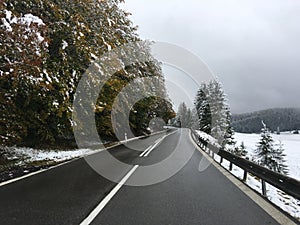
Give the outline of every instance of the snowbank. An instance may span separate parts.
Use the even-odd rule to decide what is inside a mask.
[[[207,140],[208,140],[208,142],[218,147],[222,147],[218,144],[218,142],[215,138],[210,135],[209,135],[206,133],[202,131],[198,130],[196,130],[196,132],[202,139]]]

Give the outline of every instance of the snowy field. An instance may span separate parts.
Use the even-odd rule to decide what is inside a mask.
[[[286,133],[281,133],[280,135],[272,134],[272,137],[275,142],[274,144],[279,143],[277,142],[281,141],[285,150],[284,152],[286,155],[285,159],[286,161],[286,165],[288,166],[289,172],[288,176],[292,177],[298,180],[300,180],[300,135],[298,134],[292,134],[288,132],[284,132]],[[260,139],[260,134],[252,134],[236,133],[234,137],[237,142],[237,146],[238,145],[243,141],[246,147],[248,152],[248,156],[250,159],[255,156],[255,152],[256,146],[258,142]]]
[[[286,155],[286,164],[289,168],[289,172],[288,176],[292,177],[300,181],[300,135],[290,133],[286,132],[279,135],[273,134],[272,135],[275,144],[281,141],[285,150],[284,152]],[[267,185],[267,195],[268,199],[290,214],[296,218],[300,219],[300,201],[289,196],[279,190],[271,185]],[[237,141],[237,145],[240,145],[242,141],[243,141],[247,149],[249,159],[255,157],[255,151],[257,143],[260,139],[260,134],[251,134],[235,133],[235,140]],[[246,183],[252,188],[257,191],[261,193],[261,184],[260,180],[250,175],[247,179]],[[233,165],[233,171],[230,172],[239,178],[242,179],[243,175],[243,170]],[[229,162],[225,160],[222,166],[228,169],[229,167]],[[214,159],[219,160],[217,155]]]
[[[285,150],[284,152],[286,155],[286,164],[289,168],[289,172],[288,176],[292,177],[300,181],[300,135],[287,132],[280,135],[272,134],[274,140],[274,144],[277,144],[280,140]],[[294,217],[300,220],[300,201],[284,193],[271,185],[267,184],[267,198],[272,202]],[[255,152],[256,146],[260,139],[260,134],[250,134],[236,133],[234,137],[237,142],[238,147],[243,141],[248,153],[247,157],[251,160],[255,158]],[[253,189],[260,193],[262,192],[261,180],[254,176],[248,173],[246,184]],[[229,171],[235,176],[242,180],[243,178],[244,171],[240,168],[234,165],[233,166],[233,170]],[[198,135],[213,142],[216,142],[213,138],[203,132],[197,131]],[[222,165],[225,169],[229,170],[230,162],[224,159]],[[214,157],[215,161],[220,162],[220,157],[215,154]]]

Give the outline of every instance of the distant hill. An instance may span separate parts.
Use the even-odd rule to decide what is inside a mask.
[[[263,120],[272,131],[277,131],[279,126],[280,131],[300,130],[300,108],[273,108],[275,109],[270,109],[259,111],[249,113],[239,114],[232,114],[232,125],[236,132],[247,133],[256,133],[261,131],[262,125],[261,121]]]

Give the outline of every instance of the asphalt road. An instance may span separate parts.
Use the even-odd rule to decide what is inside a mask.
[[[80,159],[64,165],[10,184],[0,187],[0,224],[44,225],[51,224],[79,224],[89,218],[90,213],[105,201],[110,196],[99,212],[92,217],[91,224],[132,225],[161,225],[194,225],[269,225],[278,223],[212,165],[202,172],[198,172],[199,163],[203,156],[194,146],[190,139],[188,130],[182,129],[178,131],[160,134],[130,142],[139,151],[130,149],[123,145],[108,150],[111,157],[126,165],[131,165],[118,168],[114,163],[103,159],[107,156],[107,152],[101,152],[87,157],[87,161],[98,162],[100,171],[112,171],[114,178],[120,181],[129,174],[125,183],[133,186],[124,185],[119,187],[116,192],[111,194],[118,187],[116,183],[100,175],[91,168],[85,159]],[[187,161],[175,175],[158,183],[154,183],[158,177],[167,177],[174,169],[174,165],[179,165],[183,160]],[[154,170],[150,174],[144,172],[154,164]],[[152,185],[143,186],[144,182]],[[166,162],[161,166],[159,162]],[[174,155],[175,150],[178,154]]]

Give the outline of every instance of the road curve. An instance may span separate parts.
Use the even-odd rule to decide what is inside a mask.
[[[159,134],[146,138],[136,140],[135,144],[141,151],[131,150],[122,145],[113,148],[108,151],[117,159],[132,166],[137,165],[134,171],[124,180],[129,171],[124,171],[119,174],[120,182],[123,178],[125,185],[120,185],[116,190],[117,184],[99,175],[86,162],[83,158],[22,180],[0,187],[0,224],[44,224],[84,224],[89,215],[115,190],[111,197],[93,217],[90,224],[117,225],[132,225],[136,224],[151,225],[164,224],[177,225],[242,225],[278,225],[276,221],[212,165],[202,172],[198,170],[200,160],[204,157],[202,153],[196,150],[190,139],[188,129],[180,129],[171,135]],[[170,178],[160,183],[144,186],[127,186],[126,183],[130,183],[143,167],[159,163],[171,156],[176,147],[185,153],[192,156],[180,171]],[[150,149],[154,146],[149,154],[144,153],[147,157],[140,156],[144,150]],[[96,161],[105,153],[101,152],[93,155]],[[109,162],[103,166],[110,168]],[[177,156],[176,160],[181,161]]]

